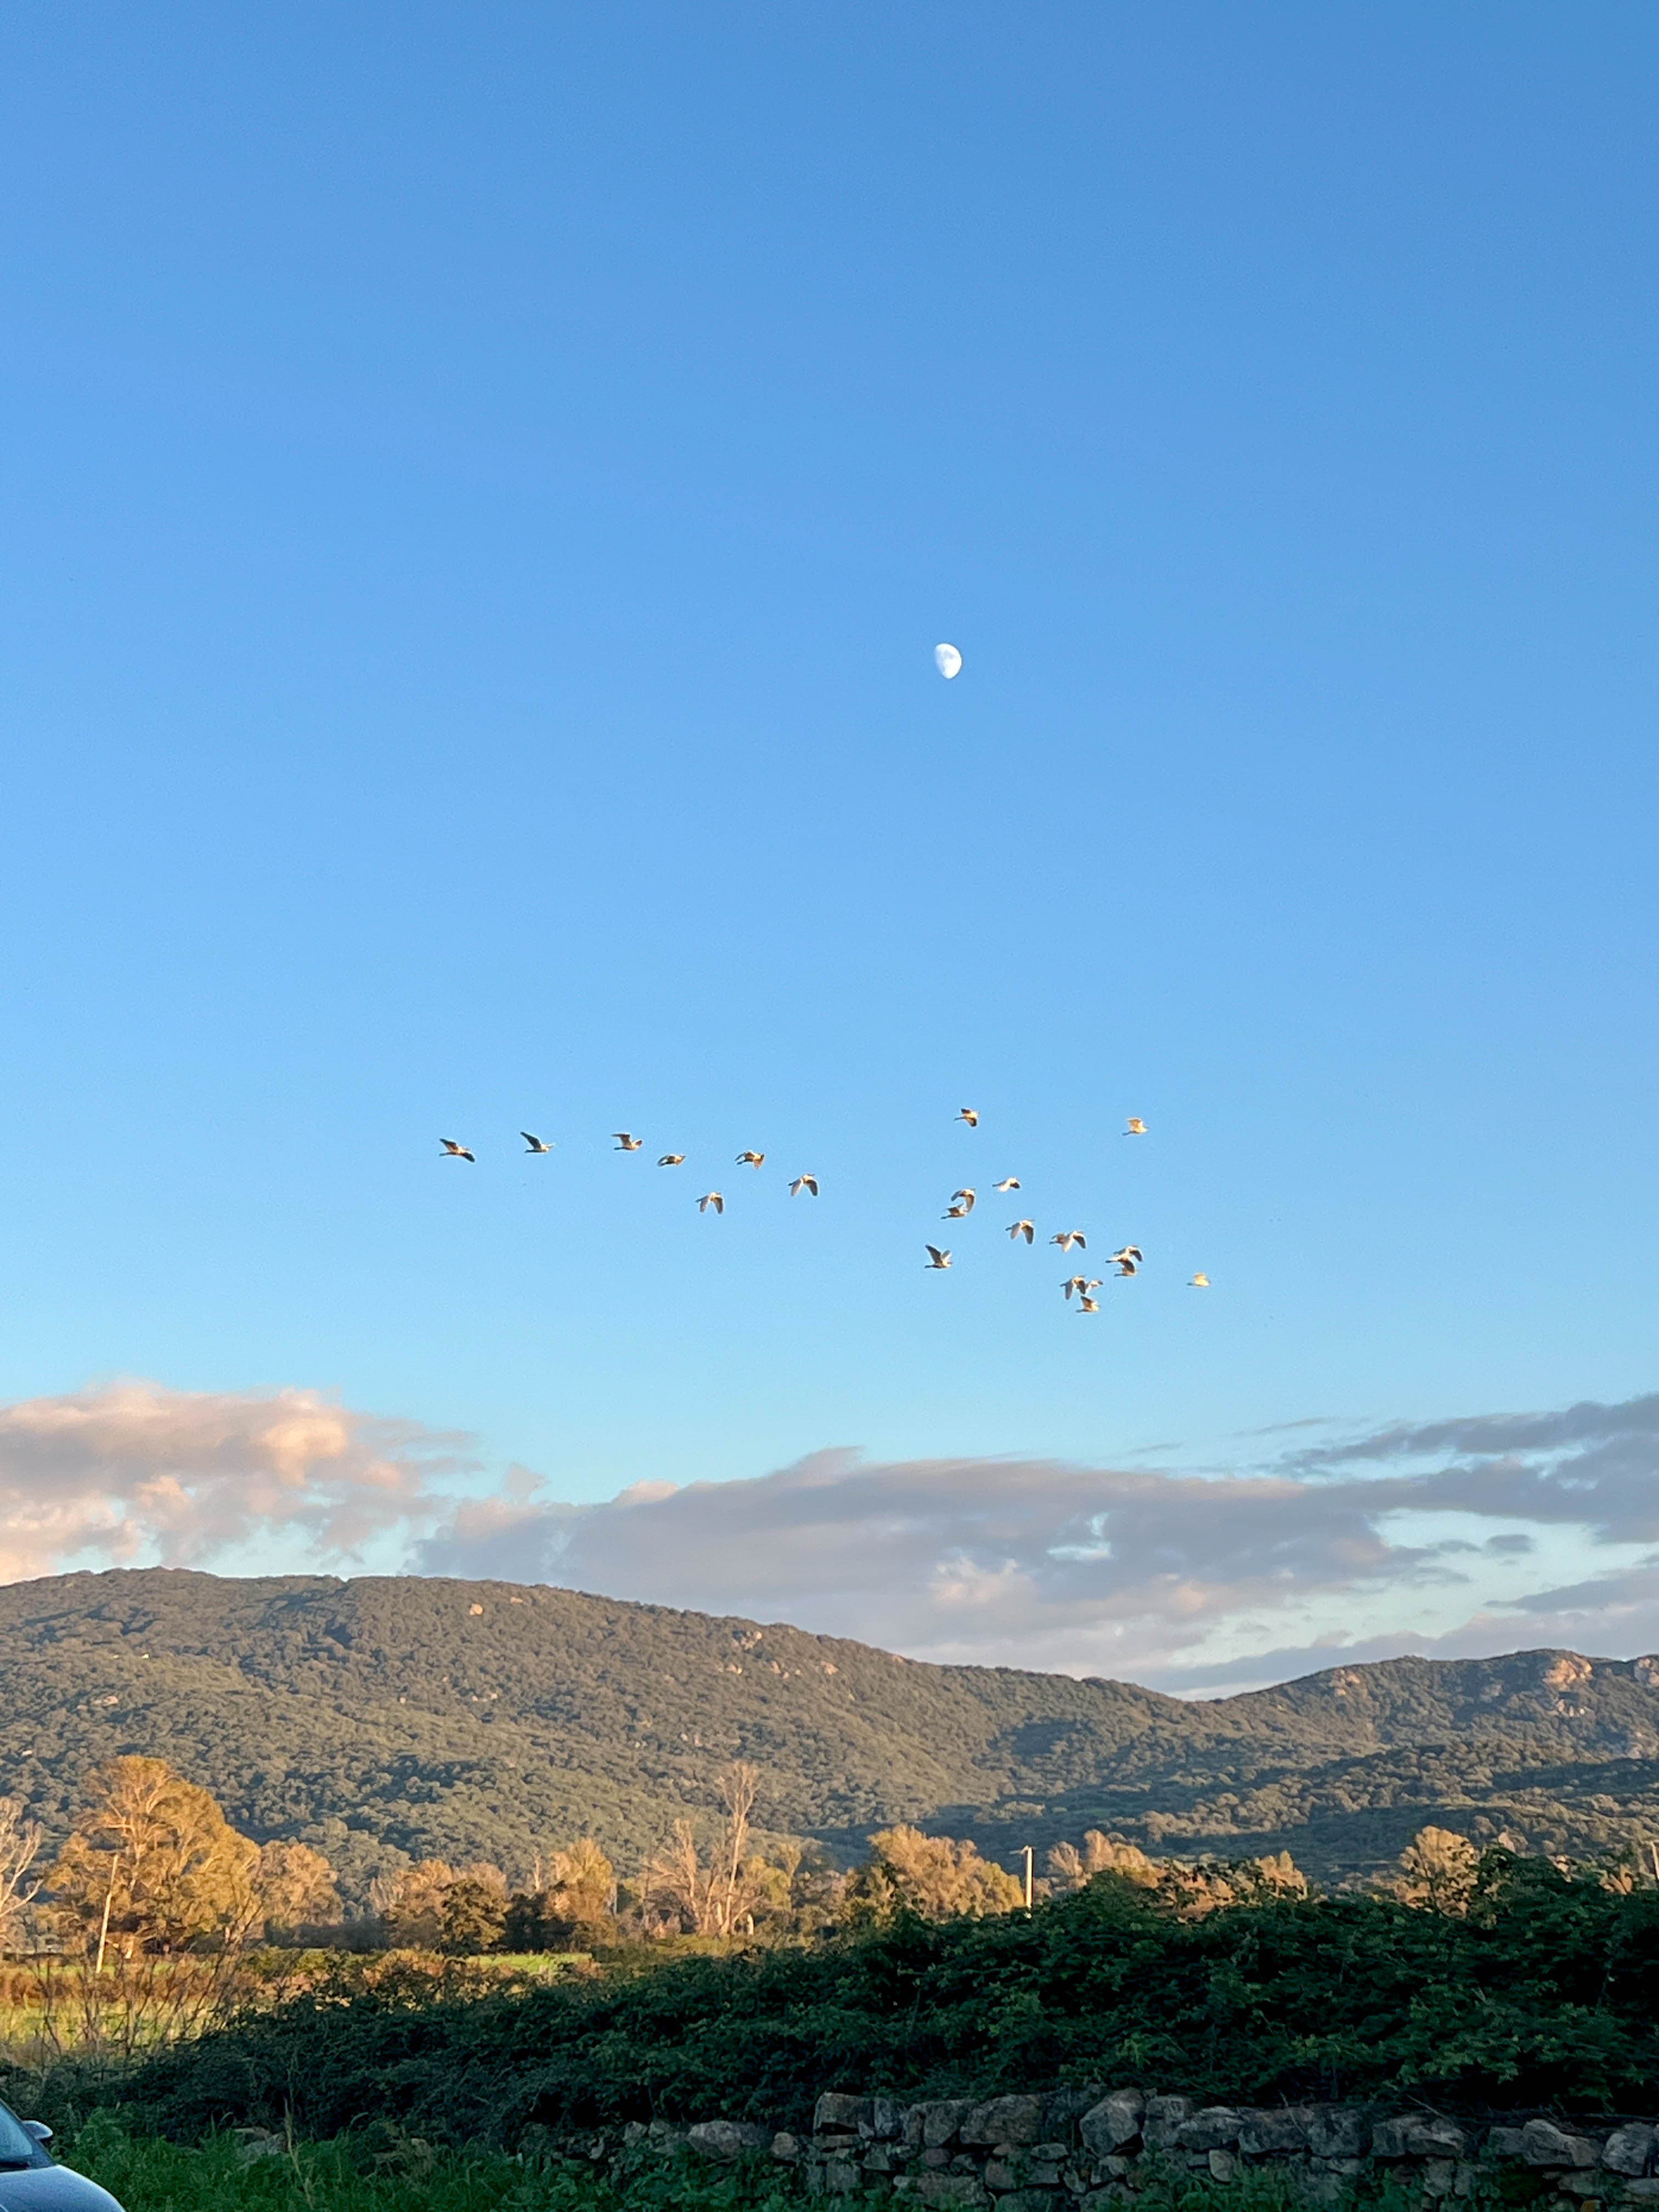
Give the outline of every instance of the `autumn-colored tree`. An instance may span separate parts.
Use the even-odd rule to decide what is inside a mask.
[[[1391,1886],[1406,1904],[1461,1917],[1466,1913],[1474,1892],[1480,1856],[1474,1846],[1462,1834],[1430,1825],[1419,1830],[1399,1860],[1400,1875]]]
[[[444,1896],[457,1877],[457,1869],[441,1859],[428,1858],[400,1870],[392,1875],[378,1877],[370,1886],[370,1900],[387,1941],[398,1947],[434,1948],[440,1938]]]
[[[231,1827],[214,1797],[160,1759],[126,1755],[96,1771],[88,1782],[86,1805],[47,1880],[61,1922],[96,1960],[111,1946],[128,1960],[139,1953],[173,1953],[210,1936],[228,1943],[240,1940],[258,1917],[258,1846]]]
[[[997,1863],[981,1859],[973,1841],[927,1836],[911,1826],[900,1826],[872,1836],[873,1860],[854,1875],[848,1893],[860,1913],[882,1918],[901,1907],[933,1920],[1000,1913],[1015,1909],[1024,1902],[1022,1881]]]
[[[1070,1842],[1062,1842],[1048,1853],[1048,1869],[1052,1888],[1060,1893],[1078,1889],[1099,1873],[1115,1873],[1143,1886],[1154,1887],[1162,1880],[1162,1869],[1136,1845],[1107,1837],[1097,1829],[1085,1832],[1081,1852]]]
[[[647,1922],[693,1933],[732,1936],[752,1934],[757,1913],[764,1911],[776,1887],[767,1861],[749,1850],[750,1820],[758,1785],[758,1771],[747,1762],[737,1761],[722,1769],[716,1780],[726,1808],[721,1832],[706,1865],[702,1863],[693,1825],[685,1819],[676,1822],[671,1842],[648,1860],[643,1871],[642,1901]]]
[[[465,1942],[469,1950],[489,1948],[489,1944],[469,1941],[477,1931],[477,1915],[489,1899],[497,1940],[506,1915],[507,1885],[501,1869],[489,1862],[474,1862],[458,1869],[441,1859],[422,1860],[393,1875],[377,1879],[371,1886],[370,1899],[388,1942],[399,1948],[439,1949]],[[446,1933],[446,1911],[451,1895],[461,1883],[468,1886],[468,1903],[457,1907],[457,1917],[447,1936]]]
[[[15,1948],[22,1936],[25,1911],[42,1885],[32,1874],[44,1836],[40,1823],[26,1816],[24,1806],[17,1798],[0,1797],[0,1952]]]
[[[343,1911],[332,1866],[323,1855],[301,1842],[273,1841],[261,1848],[255,1883],[259,1912],[268,1934],[313,1924],[338,1923]]]

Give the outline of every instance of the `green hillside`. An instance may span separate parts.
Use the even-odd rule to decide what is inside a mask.
[[[538,1587],[395,1577],[226,1579],[173,1570],[71,1575],[0,1588],[0,1782],[60,1832],[89,1768],[119,1752],[156,1753],[215,1790],[238,1826],[258,1838],[295,1837],[325,1850],[356,1894],[399,1855],[495,1859],[514,1872],[583,1831],[596,1834],[625,1871],[680,1814],[713,1805],[714,1771],[734,1755],[761,1767],[763,1826],[856,1852],[872,1829],[902,1820],[975,1838],[994,1852],[1106,1826],[1165,1850],[1285,1849],[1327,1881],[1390,1860],[1425,1820],[1579,1857],[1659,1834],[1659,1662],[1591,1661],[1553,1651],[1450,1663],[1411,1659],[1329,1671],[1270,1691],[1192,1705],[1127,1685],[1006,1669],[921,1665],[844,1639]]]

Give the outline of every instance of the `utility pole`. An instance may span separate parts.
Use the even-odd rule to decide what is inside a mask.
[[[1025,1863],[1024,1882],[1025,1908],[1029,1910],[1032,1907],[1034,1899],[1033,1862],[1033,1848],[1028,1845],[1022,1848]]]
[[[113,1887],[121,1852],[118,1848],[112,1856],[111,1869],[102,1916],[94,1968],[94,1978],[101,1975],[104,1961],[109,1922],[111,1916]]]
[[[1659,1844],[1650,1839],[1648,1847],[1653,1869],[1656,1882],[1659,1884]]]

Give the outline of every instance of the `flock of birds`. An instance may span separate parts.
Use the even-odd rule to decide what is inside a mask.
[[[1075,1296],[1080,1315],[1097,1314],[1101,1308],[1094,1295],[1105,1279],[1077,1273],[1065,1278],[1060,1286],[1068,1304]],[[1127,1243],[1107,1256],[1105,1264],[1115,1271],[1113,1280],[1134,1278],[1145,1263],[1141,1248]],[[977,1204],[977,1189],[966,1183],[954,1191],[942,1218],[951,1222],[968,1219]],[[1086,1252],[1089,1242],[1084,1230],[1073,1228],[1057,1231],[1047,1239],[1068,1259],[1074,1249]],[[1006,1225],[1010,1241],[1034,1245],[1038,1230],[1034,1219],[1024,1216]],[[791,1197],[820,1195],[818,1175],[808,1171],[793,1177],[787,1185]],[[947,1271],[952,1264],[952,1251],[927,1242],[925,1271]],[[700,1213],[724,1214],[726,1200],[720,1189],[710,1189],[695,1201]],[[626,1130],[611,1133],[616,1151],[629,1153],[642,1151],[645,1139]],[[476,1155],[467,1146],[448,1138],[440,1139],[443,1157],[476,1163]],[[528,1154],[547,1155],[556,1147],[528,1131],[520,1131]],[[737,1154],[734,1164],[760,1171],[768,1156],[750,1148]],[[988,1187],[1004,1196],[1021,1190],[1020,1178],[1009,1175]],[[686,1164],[686,1154],[671,1152],[658,1157],[657,1167],[672,1170]],[[1146,1123],[1138,1116],[1130,1116],[1121,1134],[1133,1139],[1148,1134]],[[954,1119],[971,1129],[977,1129],[981,1117],[975,1108],[963,1107]],[[1201,1271],[1189,1278],[1188,1287],[1208,1289],[1211,1279]]]

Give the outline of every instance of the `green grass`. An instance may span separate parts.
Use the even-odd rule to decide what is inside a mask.
[[[127,2132],[115,2115],[100,2112],[84,2124],[64,2160],[112,2191],[128,2212],[803,2212],[804,2201],[779,2169],[750,2162],[737,2169],[714,2169],[690,2160],[653,2160],[615,2186],[602,2177],[565,2166],[523,2163],[507,2154],[443,2150],[376,2124],[321,2143],[289,2141],[280,2152],[244,2162],[236,2136],[218,2136],[196,2149]]]

